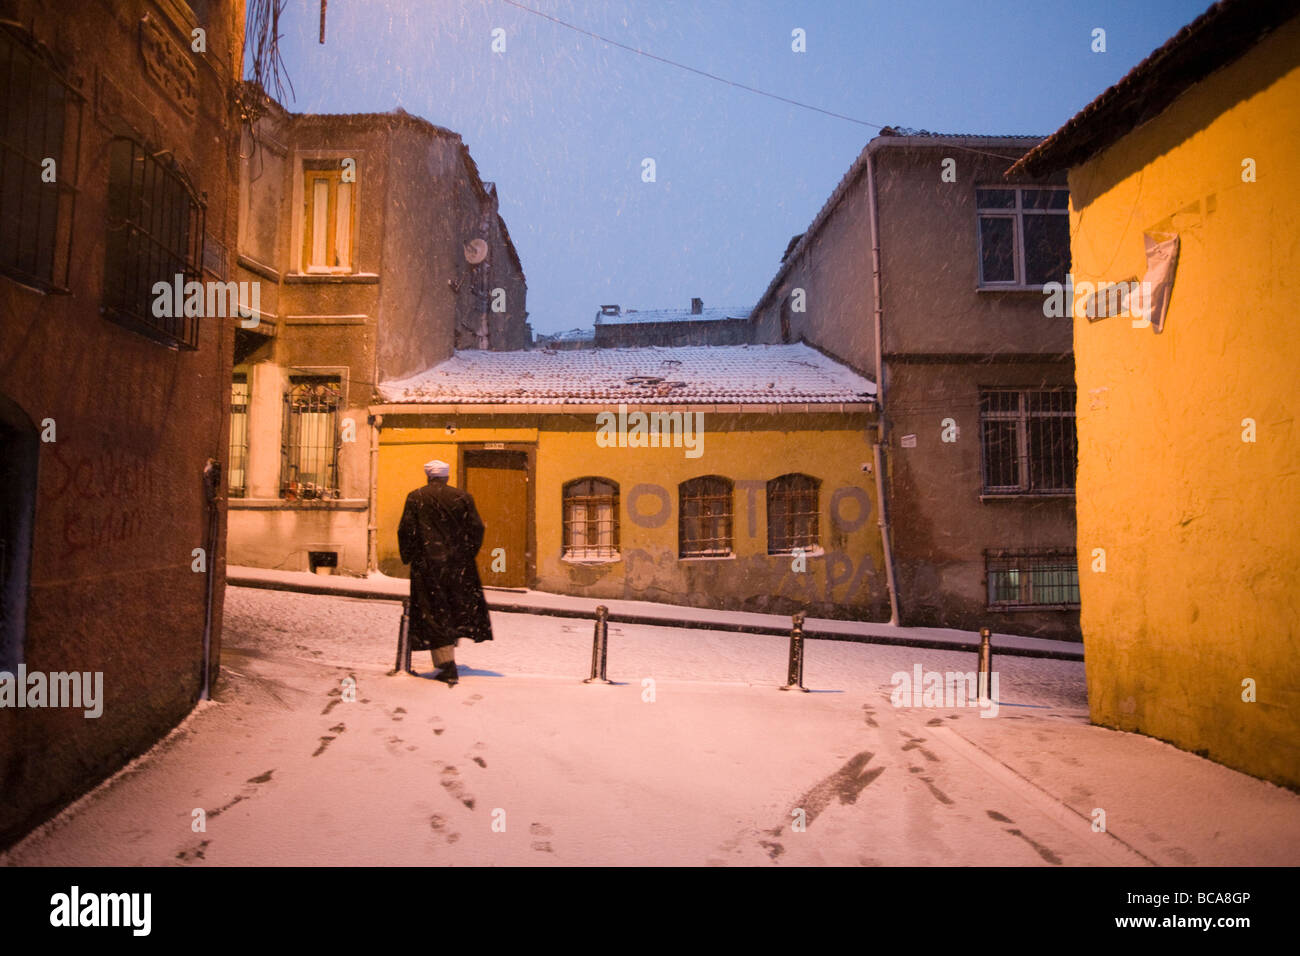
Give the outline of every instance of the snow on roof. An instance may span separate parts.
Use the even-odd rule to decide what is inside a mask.
[[[595,321],[600,325],[694,321],[720,321],[728,319],[747,319],[752,309],[747,307],[737,308],[703,308],[700,313],[694,313],[689,309],[675,309],[627,310],[617,315],[599,314]]]
[[[380,397],[390,403],[453,404],[608,404],[616,401],[640,404],[814,404],[859,403],[875,400],[876,386],[872,381],[804,344],[673,347],[647,347],[566,351],[533,350],[496,352],[481,350],[457,351],[453,357],[415,376],[379,384]]]
[[[539,335],[537,341],[541,343],[552,341],[574,341],[593,340],[595,335],[594,328],[576,328],[562,332]]]

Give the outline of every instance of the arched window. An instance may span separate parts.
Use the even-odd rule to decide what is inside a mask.
[[[602,478],[588,477],[568,482],[563,488],[563,557],[575,560],[594,560],[616,558],[619,554],[619,491],[617,483]]]
[[[679,485],[679,557],[724,557],[732,554],[733,509],[733,483],[727,478],[715,475],[691,479]]]
[[[788,474],[770,480],[767,484],[768,554],[789,554],[800,548],[806,553],[819,546],[819,480],[805,474]]]

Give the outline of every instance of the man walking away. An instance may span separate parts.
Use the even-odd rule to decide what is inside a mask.
[[[398,530],[399,553],[403,562],[411,566],[409,635],[411,650],[430,650],[437,670],[435,678],[451,686],[459,682],[454,653],[458,639],[467,638],[477,643],[493,639],[489,615],[475,560],[484,538],[484,526],[470,494],[448,485],[449,464],[435,459],[423,465],[428,483],[408,494]]]

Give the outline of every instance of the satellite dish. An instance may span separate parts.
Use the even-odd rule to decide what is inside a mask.
[[[480,238],[475,238],[464,243],[464,254],[467,261],[472,265],[476,265],[482,263],[487,257],[489,249],[487,242]]]

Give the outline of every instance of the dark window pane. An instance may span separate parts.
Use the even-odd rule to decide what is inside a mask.
[[[985,467],[986,471],[985,490],[1020,488],[1020,461],[1017,423],[1013,421],[989,421],[984,423],[983,434]]]
[[[1031,417],[1028,423],[1030,450],[1031,485],[1034,491],[1048,492],[1073,490],[1075,486],[1076,451],[1075,446],[1075,421],[1073,417],[1057,416],[1053,417]]]
[[[1047,282],[1063,282],[1070,266],[1069,221],[1068,216],[1056,214],[1044,214],[1024,216],[1026,285],[1041,285]]]
[[[1065,189],[1027,188],[1022,190],[1021,203],[1022,209],[1068,210],[1069,192]]]
[[[1009,217],[990,217],[980,216],[981,281],[987,283],[1015,281],[1015,220]]]
[[[1015,190],[1008,188],[976,189],[977,206],[981,209],[1015,209]]]

